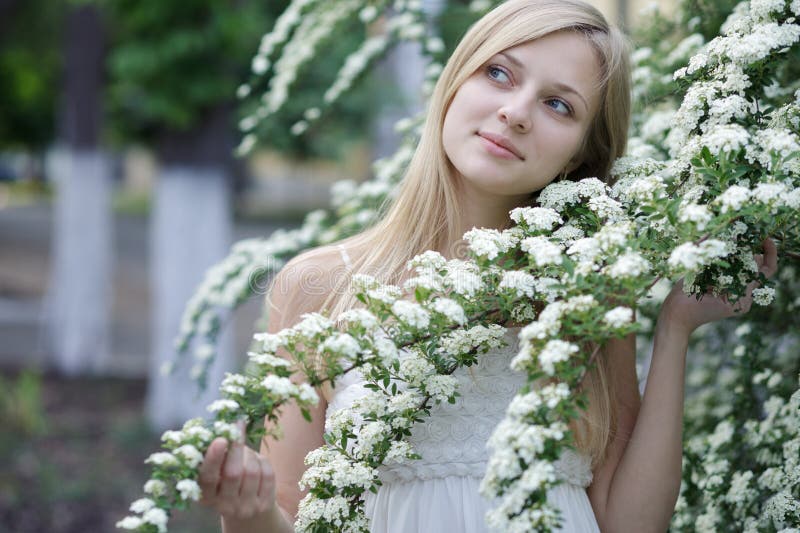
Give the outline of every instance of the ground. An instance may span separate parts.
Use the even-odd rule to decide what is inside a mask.
[[[141,489],[149,470],[143,463],[145,458],[159,447],[159,436],[149,431],[142,416],[146,382],[140,379],[71,379],[50,375],[18,374],[5,369],[0,385],[6,398],[13,398],[0,413],[3,430],[0,437],[0,530],[18,533],[59,533],[112,532],[116,522],[127,514],[128,504],[143,495]],[[208,509],[197,505],[187,512],[177,513],[170,523],[170,532],[219,532],[217,516]]]

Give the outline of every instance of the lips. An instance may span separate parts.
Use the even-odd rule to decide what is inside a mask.
[[[509,152],[515,156],[520,160],[524,160],[524,158],[519,150],[507,137],[489,132],[480,131],[476,134],[482,138],[499,147]]]

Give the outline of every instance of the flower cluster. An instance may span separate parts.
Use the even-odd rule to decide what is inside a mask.
[[[772,313],[763,324],[746,323],[739,325],[732,334],[727,328],[719,327],[714,338],[736,345],[732,354],[708,350],[712,356],[692,363],[689,369],[689,390],[686,419],[688,434],[681,491],[673,522],[676,531],[695,530],[696,524],[703,524],[707,529],[749,531],[779,531],[797,527],[799,521],[797,502],[800,485],[800,391],[797,380],[800,376],[795,355],[799,340],[792,328],[776,330],[768,339],[762,334],[779,318]],[[722,386],[716,394],[709,394],[711,382]]]

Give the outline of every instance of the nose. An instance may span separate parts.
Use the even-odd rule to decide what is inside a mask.
[[[511,129],[519,133],[525,133],[530,131],[532,124],[529,107],[520,103],[509,102],[498,109],[498,118]]]

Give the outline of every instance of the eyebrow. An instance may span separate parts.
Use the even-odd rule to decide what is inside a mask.
[[[576,95],[582,102],[587,111],[589,106],[585,99],[577,90],[570,86],[560,82],[556,82],[552,84],[558,90]],[[522,62],[517,59],[507,52],[500,52],[497,54],[502,56],[517,67],[523,70],[525,67]]]

